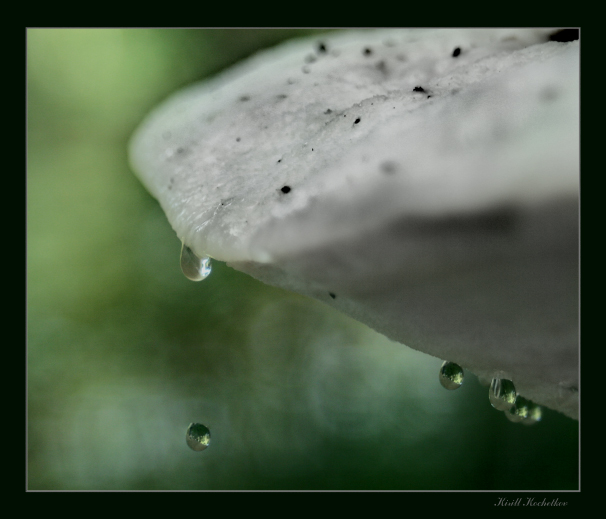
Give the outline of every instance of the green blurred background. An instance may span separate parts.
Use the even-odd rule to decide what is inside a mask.
[[[396,489],[537,490],[578,489],[578,423],[546,409],[542,422],[532,427],[511,423],[488,404],[487,390],[470,374],[462,388],[450,393],[437,380],[441,361],[392,342],[318,302],[266,286],[215,261],[211,276],[199,284],[188,281],[179,270],[180,244],[156,201],[145,191],[129,168],[126,149],[129,137],[149,110],[178,88],[208,76],[257,51],[286,39],[322,31],[276,30],[31,29],[27,31],[28,130],[27,212],[28,382],[27,460],[29,489]],[[200,454],[187,448],[184,434],[190,422],[202,422],[212,430],[212,445]]]

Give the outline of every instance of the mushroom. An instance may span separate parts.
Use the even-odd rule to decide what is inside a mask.
[[[264,282],[316,298],[362,321],[391,339],[470,370],[488,385],[492,379],[513,381],[520,396],[578,419],[578,304],[579,88],[579,41],[555,41],[556,29],[351,30],[291,41],[261,53],[211,79],[175,94],[146,119],[131,141],[130,160],[141,181],[159,201],[186,250],[198,258],[213,257]]]

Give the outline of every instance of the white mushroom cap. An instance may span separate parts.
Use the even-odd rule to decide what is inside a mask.
[[[264,52],[210,80],[180,92],[151,114],[132,139],[131,160],[143,183],[160,202],[178,236],[199,256],[209,255],[270,284],[307,294],[337,307],[399,342],[467,368],[482,378],[511,378],[522,396],[576,418],[578,412],[578,260],[579,121],[579,44],[548,41],[554,29],[401,30],[342,32],[290,42]]]

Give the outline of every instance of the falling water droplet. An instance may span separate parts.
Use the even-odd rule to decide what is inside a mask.
[[[505,412],[506,417],[513,422],[521,422],[527,418],[529,414],[529,406],[531,403],[526,399],[520,396],[518,396],[513,407],[510,408],[510,410]]]
[[[211,437],[209,428],[199,423],[191,423],[187,429],[186,440],[187,445],[194,451],[200,451],[205,450],[209,446]]]
[[[516,392],[514,384],[511,380],[494,378],[491,383],[489,393],[489,399],[492,406],[496,409],[502,411],[507,411],[512,408],[516,401]]]
[[[180,263],[183,274],[189,279],[193,281],[200,281],[206,278],[211,273],[211,259],[207,256],[199,257],[187,246],[183,242],[181,252]]]
[[[439,373],[439,379],[442,386],[449,390],[454,390],[458,388],[463,384],[464,376],[464,371],[460,366],[452,362],[446,361],[442,364]]]

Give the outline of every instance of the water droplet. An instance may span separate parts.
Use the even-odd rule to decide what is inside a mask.
[[[446,361],[442,364],[439,373],[439,379],[442,386],[449,390],[454,390],[458,388],[463,384],[464,376],[464,371],[460,366],[452,362]]]
[[[200,451],[205,450],[209,446],[211,438],[210,431],[207,427],[199,423],[191,423],[188,428],[186,434],[186,443],[193,451]]]
[[[542,408],[538,405],[534,403],[529,401],[528,410],[528,416],[521,422],[527,425],[533,425],[540,421],[542,417]]]
[[[210,273],[212,268],[210,258],[207,256],[199,257],[187,246],[183,242],[181,252],[180,263],[183,274],[189,279],[193,281],[200,281],[206,278]]]
[[[512,408],[516,401],[516,392],[514,384],[511,380],[496,378],[492,380],[489,391],[489,399],[491,404],[496,410],[507,411]]]
[[[513,422],[521,422],[527,418],[529,414],[529,407],[531,403],[526,399],[520,396],[518,396],[513,407],[511,407],[509,411],[505,412],[508,419]]]

